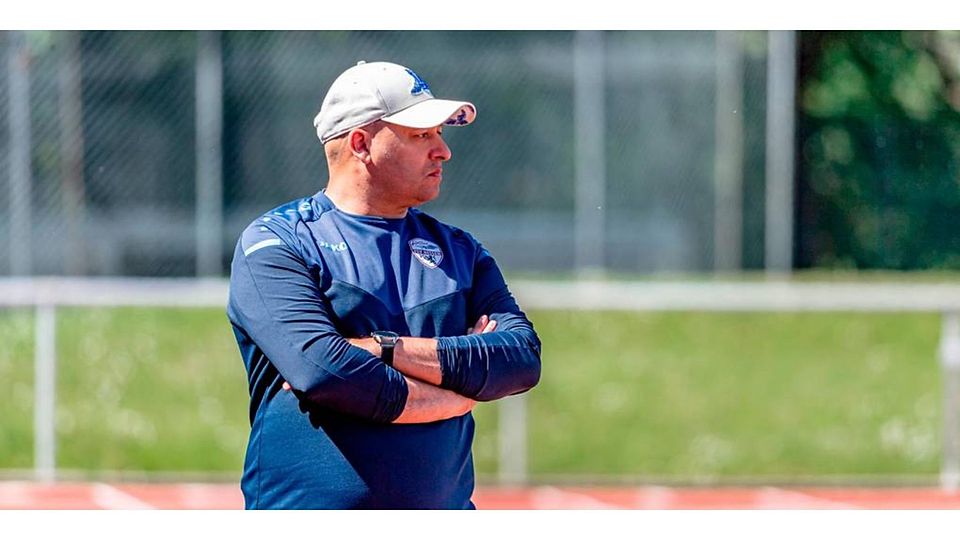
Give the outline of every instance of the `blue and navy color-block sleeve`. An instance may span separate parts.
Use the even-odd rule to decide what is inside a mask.
[[[502,274],[492,256],[481,246],[474,270],[474,278],[468,302],[468,320],[472,322],[485,314],[498,323],[495,331],[490,333],[438,338],[438,354],[442,375],[441,386],[478,401],[489,401],[527,391],[539,382],[541,367],[541,344],[532,324],[521,310],[508,289]]]
[[[377,422],[391,422],[401,414],[406,402],[408,389],[402,375],[362,349],[352,346],[338,332],[332,321],[330,307],[317,286],[319,268],[310,268],[297,250],[288,244],[297,241],[294,230],[282,240],[276,233],[262,226],[250,226],[241,237],[232,265],[228,314],[235,326],[242,329],[263,353],[259,358],[245,354],[245,362],[258,361],[268,365],[247,367],[251,374],[275,368],[281,377],[267,384],[275,384],[284,379],[307,399],[330,409]],[[253,388],[255,382],[251,379],[251,395],[264,391]]]

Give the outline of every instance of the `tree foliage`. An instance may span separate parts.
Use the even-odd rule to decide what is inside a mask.
[[[960,268],[960,231],[957,227],[960,202],[960,34],[951,32],[808,32],[800,35],[799,116],[799,266],[907,269]]]

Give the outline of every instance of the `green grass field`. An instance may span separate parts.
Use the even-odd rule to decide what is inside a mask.
[[[663,476],[684,479],[718,479],[748,476],[887,475],[934,475],[940,466],[941,384],[936,353],[941,318],[936,314],[663,314],[537,311],[530,314],[544,342],[542,383],[529,395],[529,464],[532,475],[582,474]],[[65,309],[58,311],[58,465],[65,469],[151,471],[240,471],[248,427],[245,373],[222,309],[117,309]],[[33,342],[32,313],[25,310],[0,311],[0,378],[7,396],[0,403],[0,469],[32,467]],[[474,450],[479,473],[496,471],[496,404],[481,404],[475,412],[479,428]]]

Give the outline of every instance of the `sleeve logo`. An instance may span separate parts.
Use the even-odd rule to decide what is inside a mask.
[[[443,259],[443,252],[437,244],[420,238],[415,238],[407,242],[415,258],[422,264],[428,268],[432,269],[436,269],[440,264]]]

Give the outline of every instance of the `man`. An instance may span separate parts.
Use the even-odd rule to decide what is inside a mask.
[[[471,124],[477,113],[472,103],[434,99],[427,83],[405,67],[385,62],[360,63],[341,74],[330,87],[314,123],[328,162],[329,180],[325,190],[270,211],[243,230],[232,265],[228,314],[248,373],[251,429],[241,486],[247,508],[435,508],[472,509],[474,478],[471,447],[475,428],[471,411],[477,401],[488,401],[523,392],[537,384],[540,374],[540,343],[532,325],[513,299],[493,258],[473,237],[414,208],[439,196],[443,165],[452,155],[442,138],[443,127]]]

